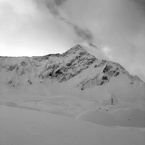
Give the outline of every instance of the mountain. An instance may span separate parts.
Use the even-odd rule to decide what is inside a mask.
[[[55,104],[60,103],[60,97],[52,97],[55,96],[63,96],[73,104],[76,100],[85,101],[88,105],[91,101],[91,103],[105,106],[110,105],[122,105],[136,106],[144,108],[145,104],[145,83],[136,76],[130,75],[128,71],[122,66],[118,63],[97,58],[86,50],[84,46],[78,44],[62,54],[51,54],[43,56],[25,57],[0,57],[0,100],[5,101],[5,100],[23,102],[34,102],[38,101],[43,102],[47,101]],[[73,99],[69,97],[67,98],[66,96],[74,96]],[[90,105],[91,107],[96,105]]]
[[[0,142],[4,145],[27,144],[32,145],[49,144],[56,145],[61,144],[66,145],[77,144],[82,145],[89,144],[94,145],[98,144],[103,145],[144,145],[145,123],[145,83],[136,76],[130,75],[127,70],[117,63],[98,58],[92,54],[97,47],[93,45],[88,47],[83,45],[77,45],[62,54],[51,54],[43,56],[31,57],[0,57]]]

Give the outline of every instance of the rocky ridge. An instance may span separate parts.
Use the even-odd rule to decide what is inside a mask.
[[[48,79],[61,83],[66,82],[69,80],[78,76],[81,77],[80,81],[77,85],[76,83],[76,88],[83,90],[84,90],[89,87],[99,86],[104,85],[110,81],[113,78],[117,77],[121,75],[125,75],[129,78],[130,82],[130,84],[133,84],[134,80],[134,79],[120,64],[113,62],[105,60],[99,60],[94,56],[86,51],[81,45],[76,45],[64,53],[62,54],[51,54],[43,56],[31,57],[0,57],[0,73],[2,78],[0,78],[8,84],[14,87],[22,83],[31,85],[34,83],[43,83],[43,81]],[[8,78],[4,77],[5,72],[6,73],[10,74]],[[84,71],[85,72],[86,72],[85,76],[83,76]]]

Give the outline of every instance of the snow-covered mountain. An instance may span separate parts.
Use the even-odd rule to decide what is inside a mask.
[[[34,96],[38,98],[43,96],[68,95],[77,97],[83,99],[83,100],[96,101],[103,104],[126,104],[133,105],[135,104],[143,107],[145,104],[145,83],[136,76],[130,75],[120,64],[102,59],[97,58],[87,51],[83,45],[77,45],[62,54],[51,54],[43,56],[31,57],[0,57],[0,89],[1,99],[4,99],[8,97],[12,99],[15,98],[15,100],[21,100],[21,98],[25,99]]]
[[[137,76],[130,75],[120,64],[95,57],[90,49],[83,45],[77,45],[62,54],[52,54],[44,56],[30,57],[0,57],[0,137],[0,141],[2,145],[29,144],[33,145],[42,144],[50,144],[55,145],[61,144],[66,145],[77,144],[81,145],[90,144],[94,145],[99,144],[116,145],[144,145],[145,121],[145,83],[140,80]],[[112,128],[108,126],[118,126]]]

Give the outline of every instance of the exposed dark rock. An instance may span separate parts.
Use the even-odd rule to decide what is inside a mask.
[[[106,66],[103,71],[103,73],[105,73],[109,71],[112,67],[113,66],[107,65]]]
[[[32,82],[29,78],[28,82],[31,86],[32,84]]]
[[[9,79],[8,84],[12,84],[12,80],[10,80]]]
[[[108,80],[107,76],[103,76],[102,79],[103,80]]]
[[[104,84],[104,81],[103,81],[99,84],[102,85]]]
[[[17,66],[18,65],[12,65],[8,67],[7,70],[9,71],[13,71]]]
[[[26,61],[22,61],[21,64],[22,66],[26,66],[28,63]]]
[[[121,73],[117,72],[114,74],[115,77],[119,75]]]
[[[25,70],[22,70],[20,74],[20,76],[24,75],[25,74]]]

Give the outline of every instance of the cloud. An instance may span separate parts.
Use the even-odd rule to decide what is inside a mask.
[[[63,52],[72,45],[72,41],[76,37],[72,29],[65,23],[59,20],[46,9],[46,5],[40,1],[34,0],[24,1],[26,0],[0,0],[0,39],[1,41],[0,46],[0,50],[1,54],[0,55],[7,55],[14,56],[25,55],[29,56],[36,55],[45,55],[49,53],[59,53]]]
[[[110,48],[106,46],[107,47],[103,47],[102,50],[105,54],[110,60],[112,59],[112,55],[111,50]]]
[[[144,56],[145,52],[145,4],[144,0],[84,0],[28,0],[30,1],[22,0],[0,0],[0,41],[1,39],[0,47],[1,55],[10,52],[14,54],[18,52],[25,53],[25,54],[30,52],[34,53],[34,55],[38,54],[42,55],[48,53],[62,52],[79,42],[86,41],[89,43],[97,43],[100,47],[106,56],[110,57],[111,60],[121,63],[128,71],[134,74],[137,74],[143,78],[145,78],[145,63],[144,65],[145,60]]]
[[[70,19],[79,26],[89,29],[92,33],[93,37],[95,43],[99,44],[102,49],[105,47],[109,48],[109,56],[111,56],[111,60],[118,62],[124,66],[131,74],[137,74],[145,80],[145,64],[144,65],[145,59],[144,55],[145,53],[145,1],[143,0],[88,0],[74,0],[66,3],[70,14]],[[108,54],[105,49],[104,53]],[[139,75],[143,73],[144,75]]]
[[[29,56],[36,55],[44,55],[48,53],[54,53],[63,52],[77,43],[81,41],[88,41],[92,40],[91,32],[85,28],[81,28],[74,23],[70,21],[61,13],[62,5],[66,3],[66,1],[42,0],[31,0],[27,1],[23,0],[0,0],[0,41],[1,39],[0,47],[1,55],[7,55],[14,56],[25,55]]]
[[[93,35],[90,30],[86,28],[82,28],[80,27],[76,24],[72,22],[66,18],[59,12],[60,8],[56,6],[60,6],[66,2],[66,0],[55,0],[51,1],[47,0],[48,1],[45,1],[46,6],[53,15],[57,18],[70,26],[74,31],[79,38],[81,38],[81,41],[87,41],[89,43],[93,43],[94,40]]]
[[[49,12],[53,14],[55,16],[59,16],[60,15],[59,11],[60,7],[68,0],[33,0],[37,5],[40,9],[40,7],[47,8],[48,8]]]
[[[137,7],[138,5],[139,10],[143,11],[145,14],[145,1],[143,0],[132,0],[132,2],[136,3]]]
[[[63,4],[63,3],[67,1],[68,0],[54,0],[55,5],[59,6]]]
[[[77,35],[77,36],[81,38],[81,40],[89,43],[93,43],[94,41],[94,37],[91,31],[86,28],[87,29],[79,27],[78,25],[71,22],[65,18],[63,16],[59,15],[59,19],[63,21],[71,27],[72,27],[74,31]]]
[[[83,41],[86,41],[90,43],[93,43],[94,39],[93,35],[90,30],[87,29],[83,29],[76,25],[72,25],[77,35],[82,38]]]

